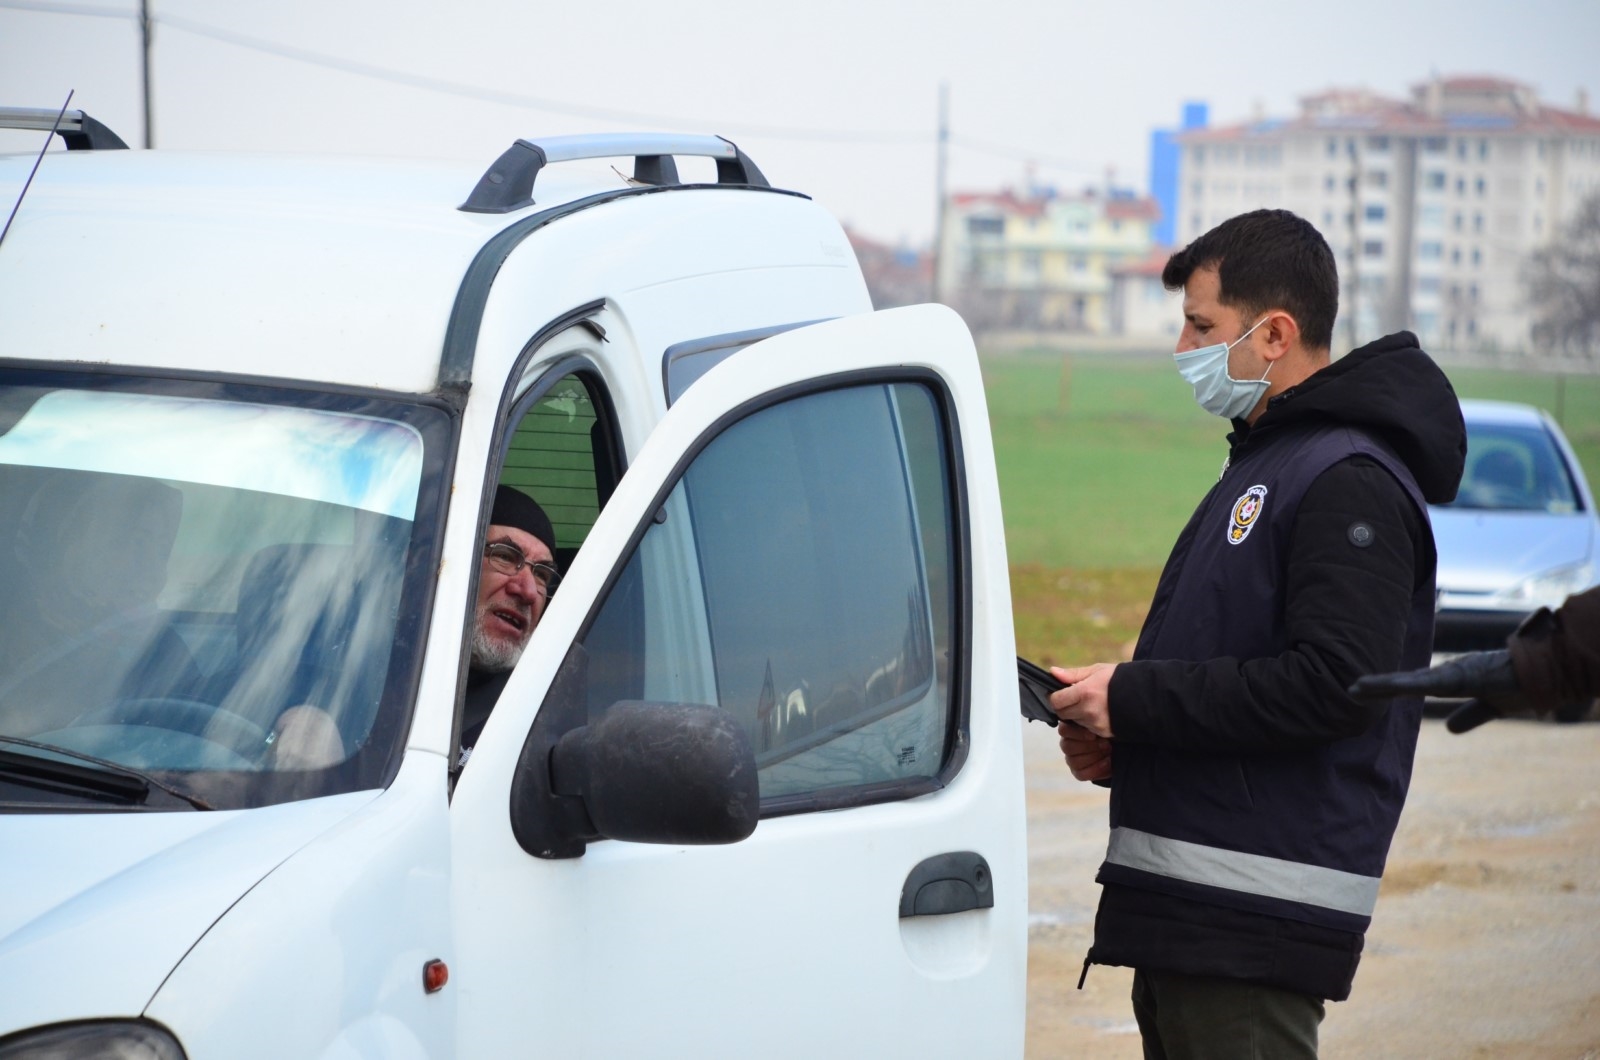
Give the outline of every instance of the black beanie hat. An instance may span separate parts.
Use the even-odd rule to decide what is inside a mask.
[[[539,504],[526,494],[512,487],[501,484],[497,488],[490,518],[490,524],[513,527],[524,531],[541,541],[555,554],[556,538],[551,521]]]

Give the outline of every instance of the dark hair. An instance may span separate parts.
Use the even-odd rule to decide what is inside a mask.
[[[1235,216],[1218,225],[1170,257],[1161,274],[1166,289],[1180,291],[1195,270],[1215,266],[1219,274],[1221,302],[1252,318],[1276,308],[1291,314],[1299,326],[1303,343],[1308,349],[1325,350],[1331,346],[1333,327],[1338,308],[1338,274],[1333,255],[1325,239],[1309,222],[1289,211],[1263,209]]]

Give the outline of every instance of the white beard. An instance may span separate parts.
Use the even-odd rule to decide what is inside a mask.
[[[512,670],[521,658],[526,640],[513,642],[492,638],[484,631],[483,622],[484,613],[480,611],[475,620],[471,643],[471,668],[485,672],[496,673]]]

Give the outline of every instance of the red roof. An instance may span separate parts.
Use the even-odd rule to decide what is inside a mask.
[[[1485,74],[1440,78],[1414,86],[1415,102],[1405,102],[1381,96],[1362,88],[1332,88],[1302,97],[1300,114],[1292,118],[1256,121],[1178,132],[1175,139],[1183,143],[1223,143],[1273,139],[1284,133],[1328,132],[1379,134],[1446,135],[1463,132],[1478,135],[1547,131],[1574,134],[1600,134],[1600,117],[1537,102],[1526,84]],[[1442,96],[1505,93],[1504,106],[1473,113],[1473,101],[1444,101],[1443,113],[1430,113],[1426,106],[1431,89]]]
[[[1140,198],[1136,199],[1115,199],[1107,200],[1104,206],[1106,217],[1117,220],[1134,220],[1155,221],[1160,219],[1161,213],[1159,204],[1152,198]]]
[[[955,206],[970,207],[990,206],[1002,212],[1027,217],[1039,217],[1043,215],[1047,201],[1042,198],[1021,198],[1009,189],[999,192],[956,192],[951,194],[951,201]]]
[[[1168,260],[1173,252],[1173,248],[1156,246],[1152,248],[1146,257],[1135,261],[1125,262],[1112,266],[1110,270],[1114,275],[1142,276],[1159,278]]]

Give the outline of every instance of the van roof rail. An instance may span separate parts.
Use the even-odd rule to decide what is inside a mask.
[[[0,107],[0,129],[38,130],[48,132],[54,127],[65,143],[68,150],[128,149],[128,145],[107,127],[80,110],[67,110],[63,112],[51,109]],[[60,124],[55,124],[60,113]]]
[[[734,143],[721,137],[656,133],[623,133],[540,138],[537,142],[519,139],[488,168],[460,210],[469,212],[508,213],[531,205],[533,188],[538,173],[547,163],[583,159],[633,156],[634,163],[633,179],[644,184],[660,186],[680,184],[673,155],[709,157],[717,160],[717,184],[759,187],[771,187],[759,169]]]

